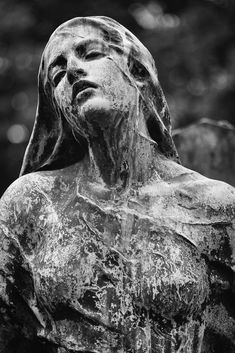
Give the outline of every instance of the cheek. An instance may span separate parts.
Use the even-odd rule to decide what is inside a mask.
[[[129,71],[127,65],[121,61],[115,58],[111,58],[106,60],[106,65],[103,66],[102,69],[100,68],[99,72],[102,72],[102,85],[104,93],[107,94],[115,100],[126,99],[126,98],[134,95],[136,90],[129,76]]]

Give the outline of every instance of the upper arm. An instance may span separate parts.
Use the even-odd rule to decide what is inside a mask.
[[[0,318],[0,352],[8,351],[8,344],[15,336],[19,335],[27,324],[27,333],[30,335],[37,325],[37,323],[30,307],[30,303],[35,302],[34,285],[31,267],[26,254],[22,245],[24,237],[27,236],[25,231],[27,228],[32,200],[30,190],[32,186],[27,177],[12,184],[5,193],[0,201]]]
[[[211,288],[207,315],[207,327],[205,335],[205,352],[209,351],[218,352],[225,351],[229,353],[235,351],[235,189],[231,186],[222,182],[210,181],[206,191],[202,197],[204,201],[205,217],[208,224],[205,228],[207,237],[203,251],[208,267],[208,274]]]

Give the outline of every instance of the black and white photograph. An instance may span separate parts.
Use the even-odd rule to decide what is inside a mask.
[[[235,0],[0,0],[0,353],[235,353]]]

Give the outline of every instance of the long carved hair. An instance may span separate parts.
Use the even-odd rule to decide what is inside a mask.
[[[157,143],[160,153],[173,160],[179,162],[178,154],[171,136],[171,127],[169,110],[157,77],[157,71],[152,56],[146,48],[130,31],[113,19],[106,17],[97,17],[80,17],[72,19],[59,26],[51,36],[47,45],[58,36],[65,38],[69,35],[79,35],[79,27],[84,26],[92,26],[99,29],[108,45],[119,54],[124,56],[127,61],[128,72],[123,73],[136,85],[140,99],[142,110],[143,108],[147,127],[150,137]],[[85,152],[86,140],[72,129],[70,125],[56,104],[52,92],[47,73],[47,65],[44,51],[41,61],[38,78],[38,102],[34,127],[28,146],[26,150],[20,175],[40,170],[50,170],[63,168],[73,164],[82,159]]]

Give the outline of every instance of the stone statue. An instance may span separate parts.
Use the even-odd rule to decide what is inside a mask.
[[[153,59],[148,51],[133,34],[114,20],[104,17],[74,18],[60,26],[51,36],[43,54],[39,74],[39,98],[35,126],[25,155],[20,177],[6,191],[1,200],[0,295],[1,300],[0,351],[4,353],[66,353],[70,352],[103,353],[190,353],[235,352],[235,339],[233,267],[235,190],[225,183],[209,179],[180,165],[171,135],[171,128],[168,108],[159,84]]]

